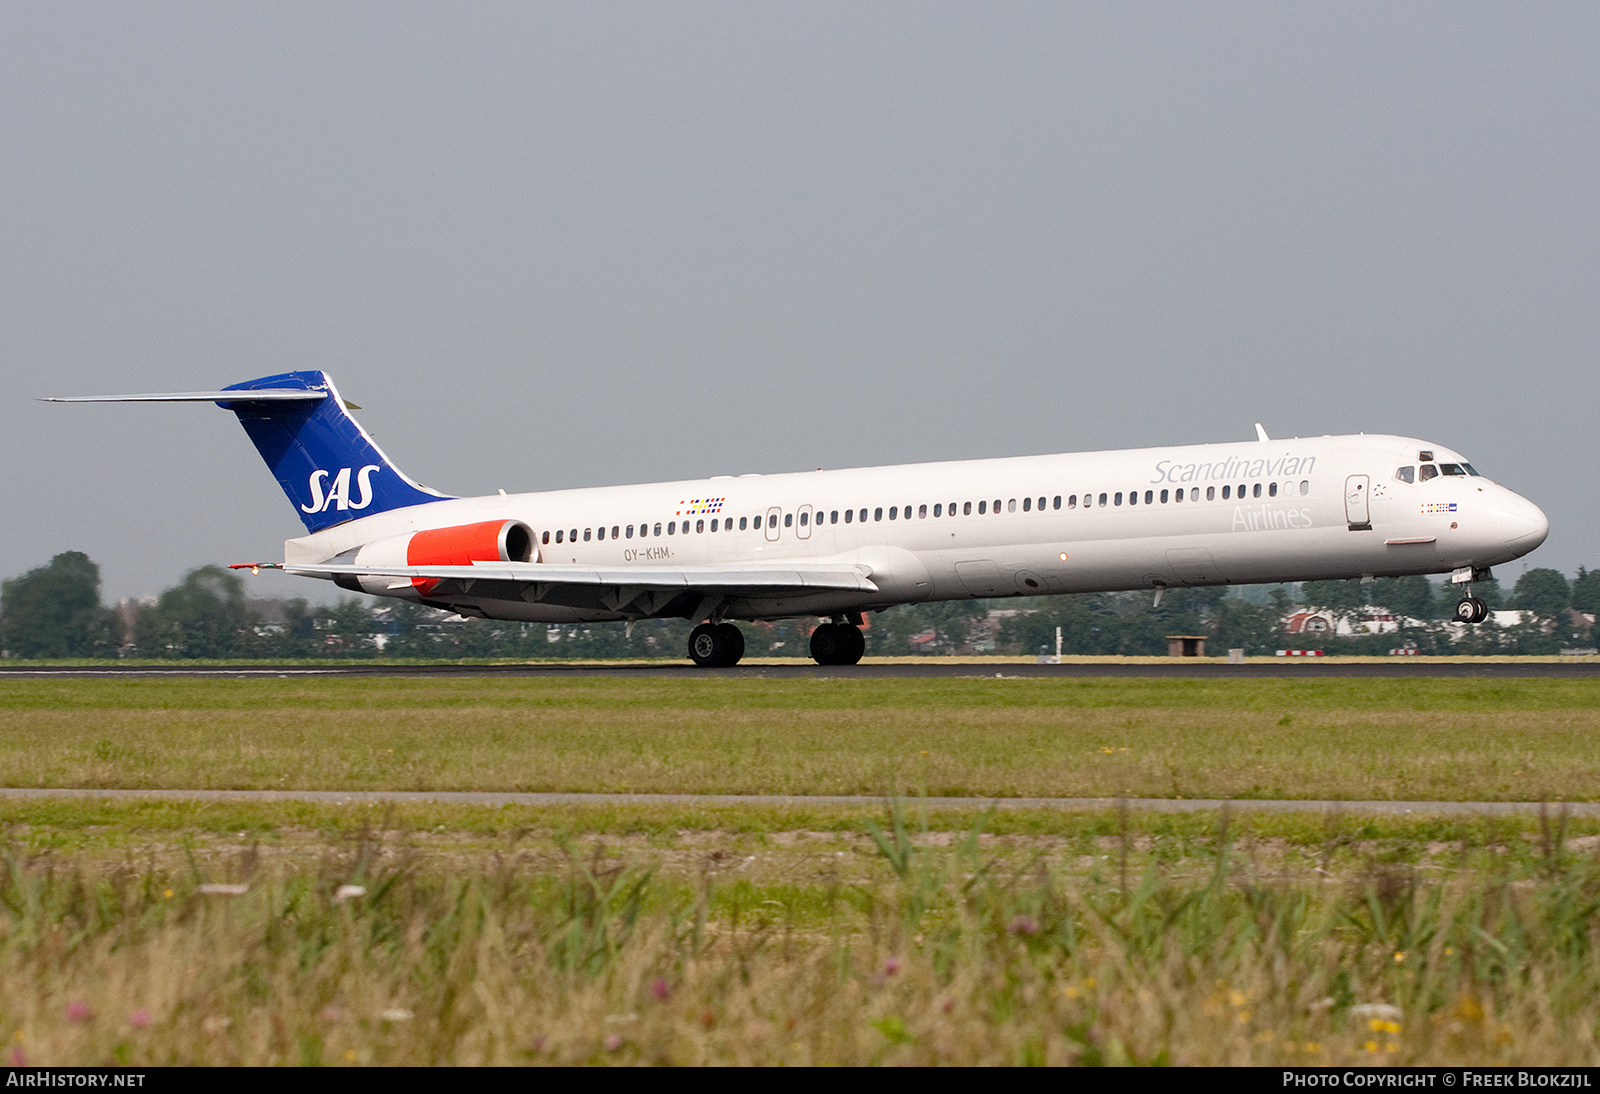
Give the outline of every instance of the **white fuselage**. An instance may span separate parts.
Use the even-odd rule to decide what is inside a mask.
[[[361,518],[285,543],[285,561],[300,564],[318,563],[385,537],[494,519],[520,519],[537,533],[537,562],[603,566],[687,566],[758,562],[836,562],[869,566],[878,592],[811,591],[729,603],[719,609],[727,619],[830,615],[916,601],[1433,573],[1505,563],[1536,548],[1549,531],[1546,517],[1533,503],[1478,474],[1448,474],[1408,484],[1396,474],[1430,452],[1436,465],[1465,465],[1461,456],[1428,442],[1394,436],[1362,435],[1098,452],[737,477],[443,500]],[[456,595],[445,606],[505,619],[566,622],[628,618],[638,614],[510,597]],[[427,601],[411,589],[363,584],[368,591]]]

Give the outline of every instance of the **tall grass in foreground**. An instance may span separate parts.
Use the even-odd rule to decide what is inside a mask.
[[[1085,873],[1069,874],[982,848],[975,831],[950,848],[928,848],[896,813],[888,830],[874,830],[877,859],[844,861],[838,875],[767,887],[712,877],[668,883],[646,863],[574,854],[562,871],[534,871],[512,851],[487,864],[443,868],[398,845],[363,839],[329,849],[316,869],[274,869],[241,851],[228,878],[243,894],[202,890],[199,874],[131,862],[115,868],[66,867],[9,845],[0,868],[0,1026],[7,1062],[40,1064],[287,1063],[475,1064],[486,1063],[1596,1063],[1600,1009],[1600,862],[1564,852],[1558,835],[1531,868],[1505,856],[1464,850],[1454,864],[1427,877],[1410,866],[1369,864],[1340,874],[1262,876],[1222,825],[1208,847],[1126,844]]]

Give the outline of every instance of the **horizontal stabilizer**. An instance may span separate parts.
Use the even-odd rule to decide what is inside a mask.
[[[271,389],[194,392],[186,392],[56,397],[44,397],[37,400],[64,403],[139,402],[220,402],[319,401],[328,398],[328,390]]]

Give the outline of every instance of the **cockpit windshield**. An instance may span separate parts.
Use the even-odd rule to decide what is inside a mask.
[[[1401,465],[1395,472],[1395,480],[1406,483],[1424,483],[1442,475],[1449,477],[1482,476],[1470,463],[1463,461],[1458,463],[1448,462],[1434,463],[1425,461],[1419,465]],[[1432,452],[1421,452],[1418,456],[1431,457]]]

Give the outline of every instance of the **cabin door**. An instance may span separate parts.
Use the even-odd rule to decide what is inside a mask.
[[[1346,479],[1345,504],[1349,530],[1365,530],[1371,527],[1369,507],[1370,480],[1368,475],[1351,475]]]
[[[774,507],[767,510],[765,538],[769,541],[777,541],[779,537],[778,521],[782,512],[780,508]]]

